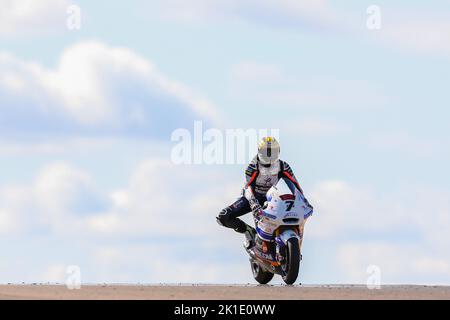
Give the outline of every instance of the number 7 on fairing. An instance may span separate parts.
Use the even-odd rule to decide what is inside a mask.
[[[296,201],[290,200],[286,201],[285,200],[286,206],[287,204],[286,211],[290,212],[294,205],[294,202]]]

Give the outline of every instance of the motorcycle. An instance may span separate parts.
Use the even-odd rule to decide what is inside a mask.
[[[244,247],[249,255],[252,272],[255,280],[261,284],[266,284],[272,280],[275,274],[281,275],[284,282],[289,285],[295,282],[299,274],[300,262],[302,258],[300,250],[302,238],[304,222],[312,213],[313,209],[300,191],[295,186],[293,182],[286,178],[282,178],[266,194],[267,200],[262,209],[258,213],[254,215],[256,233],[251,246],[248,242],[244,243]]]

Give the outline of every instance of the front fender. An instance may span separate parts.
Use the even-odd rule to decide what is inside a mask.
[[[300,238],[299,236],[294,230],[288,229],[286,230],[284,230],[277,238],[285,245],[286,245],[288,240],[292,238],[297,238],[300,242]]]

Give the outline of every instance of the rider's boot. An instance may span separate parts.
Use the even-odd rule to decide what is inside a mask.
[[[244,233],[246,239],[244,243],[244,247],[247,249],[249,249],[255,246],[255,244],[256,230],[252,227],[248,225],[247,224],[246,230]]]

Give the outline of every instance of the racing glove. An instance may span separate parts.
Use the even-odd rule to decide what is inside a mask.
[[[250,207],[254,216],[255,217],[259,216],[260,213],[262,209],[259,203],[256,199],[251,199],[253,200],[249,201],[250,205]]]

